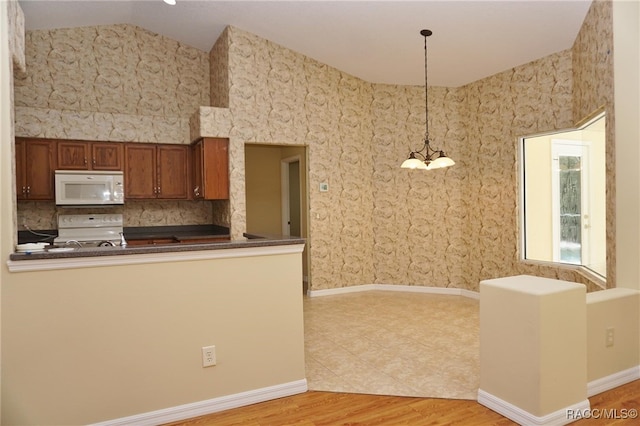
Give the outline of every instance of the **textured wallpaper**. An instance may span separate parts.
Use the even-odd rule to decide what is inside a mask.
[[[519,261],[517,137],[574,125],[581,115],[612,100],[610,46],[611,23],[609,2],[595,2],[573,48],[458,88],[429,87],[430,136],[435,147],[445,150],[456,162],[455,167],[426,173],[398,168],[410,150],[420,147],[424,136],[424,87],[371,84],[237,28],[228,27],[208,55],[128,25],[30,32],[27,37],[27,75],[16,79],[17,128],[20,136],[78,137],[121,140],[123,130],[131,140],[167,142],[161,135],[174,135],[186,144],[197,135],[230,136],[231,200],[207,205],[231,227],[232,238],[241,238],[246,222],[244,163],[244,143],[307,145],[309,162],[309,246],[312,290],[376,283],[436,286],[477,290],[480,280],[523,273],[582,282],[595,289],[586,279],[571,270],[523,264]],[[188,208],[177,203],[164,212],[171,221],[185,218],[168,210]],[[612,249],[615,229],[609,223],[609,265],[614,264]],[[609,221],[613,221],[613,185],[608,183]],[[140,209],[165,210],[164,203],[142,203]],[[188,213],[197,216],[211,214],[206,207]],[[329,192],[319,192],[320,182],[329,182]],[[75,91],[68,75],[83,83]],[[164,68],[157,67],[161,57],[171,65]],[[161,216],[145,212],[142,216],[159,220]],[[51,212],[42,208],[44,224]],[[108,57],[109,61],[96,58],[96,51]],[[593,63],[605,53],[605,64]],[[613,135],[609,132],[609,149],[612,154]],[[84,84],[92,78],[96,85]]]
[[[372,99],[372,87],[368,83],[253,35],[234,28],[229,28],[229,105],[233,120],[230,142],[231,174],[231,229],[233,236],[245,229],[244,143],[307,144],[309,151],[310,242],[311,274],[314,288],[328,288],[374,282],[372,209],[373,205],[372,165],[373,159],[369,153],[372,133],[369,110]],[[320,193],[318,186],[321,181],[329,183],[330,191]]]
[[[14,67],[14,71],[24,72],[25,68],[25,20],[23,11],[17,1],[7,1],[7,8],[9,30],[8,33],[10,35],[9,40],[9,49]]]
[[[169,117],[188,117],[201,105],[209,105],[209,66],[207,53],[137,27],[129,25],[104,26],[31,31],[26,34],[28,74],[16,80],[16,106],[54,110],[68,110],[80,112],[96,112],[140,116]]]
[[[243,148],[245,142],[309,145],[311,288],[321,289],[373,283],[438,286],[478,290],[479,280],[525,273],[580,282],[597,289],[575,271],[520,263],[519,259],[517,137],[574,125],[572,50],[567,50],[459,88],[429,88],[430,133],[434,145],[450,154],[458,163],[452,168],[425,173],[398,168],[410,149],[420,147],[424,132],[424,87],[372,85],[233,27],[229,28],[229,104],[233,122],[231,134],[232,176],[231,220],[233,233],[245,228]],[[316,191],[320,182],[329,182],[331,190],[325,194]]]
[[[135,142],[190,143],[189,117],[202,105],[209,105],[209,62],[207,53],[129,24],[105,26],[29,31],[26,36],[26,52],[27,72],[15,78],[16,131],[17,136]]]
[[[616,190],[615,185],[616,168],[615,153],[615,140],[614,125],[615,121],[613,79],[613,39],[612,6],[611,1],[594,1],[574,44],[573,67],[574,71],[573,96],[573,112],[575,122],[582,121],[600,108],[605,108],[607,115],[606,137],[607,141],[606,152],[606,180],[607,252],[607,287],[614,287],[616,282],[616,263],[615,254],[616,250],[615,201]]]
[[[229,108],[229,66],[228,47],[229,43],[228,38],[228,27],[222,33],[214,45],[209,54],[210,70],[210,94],[211,106],[222,108]]]

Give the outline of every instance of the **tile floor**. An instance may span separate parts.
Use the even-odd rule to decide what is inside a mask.
[[[479,383],[479,301],[465,297],[389,291],[367,291],[363,292],[310,298],[305,296],[304,305],[306,369],[309,389],[342,392],[476,400]]]

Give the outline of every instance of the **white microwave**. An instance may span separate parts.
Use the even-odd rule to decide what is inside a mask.
[[[119,171],[86,171],[64,170],[55,170],[55,193],[56,205],[119,205],[124,204],[124,189],[123,172]]]

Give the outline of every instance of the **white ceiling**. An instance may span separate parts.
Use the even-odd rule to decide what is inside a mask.
[[[340,1],[259,1],[177,0],[176,6],[169,6],[161,0],[111,0],[107,1],[77,0],[19,0],[26,17],[26,29],[44,29],[122,23],[134,24],[208,52],[224,28],[231,25],[274,42],[370,82],[424,85],[424,39],[419,33],[422,28],[432,29],[433,35],[428,40],[428,85],[457,87],[571,47],[587,13],[592,0],[512,0]]]

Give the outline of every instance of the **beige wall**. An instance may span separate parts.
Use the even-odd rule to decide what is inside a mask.
[[[599,379],[633,368],[637,368],[640,363],[640,318],[640,292],[622,287],[598,292],[587,294],[587,374],[589,382]],[[611,347],[606,345],[607,328],[614,328],[614,343]]]
[[[21,9],[16,1],[2,1],[0,5],[0,259],[4,260],[12,253],[15,242],[15,195],[13,151],[14,127],[13,96],[13,71],[24,69],[25,64],[24,55],[24,16]],[[11,279],[7,269],[3,264],[0,268],[0,301],[4,306],[4,289]],[[0,348],[2,355],[0,355],[0,367],[6,347],[1,338]],[[0,329],[4,331],[6,323],[0,320]],[[0,318],[4,318],[4,311],[0,307]],[[0,384],[4,385],[4,379],[0,373]],[[6,395],[0,389],[0,397]],[[0,401],[0,415],[2,412],[2,405]]]
[[[277,235],[282,234],[281,177],[281,149],[276,146],[254,145],[245,145],[246,183],[247,223],[246,228],[247,232],[272,234]]]
[[[302,212],[301,221],[302,236],[306,237],[306,228],[308,221],[307,213],[308,209],[307,197],[308,189],[306,183],[306,155],[305,147],[286,145],[265,145],[249,144],[245,146],[247,222],[247,232],[254,233],[265,233],[277,235],[282,234],[281,160],[292,157],[299,157],[301,170],[300,182],[301,190],[301,208]]]
[[[534,416],[543,417],[587,400],[587,360],[584,350],[587,338],[585,288],[578,284],[529,276],[514,276],[481,282],[480,331],[480,390],[500,399]]]
[[[3,424],[84,424],[118,418],[305,379],[300,253],[249,257],[61,270],[11,273],[3,287],[3,311]],[[217,366],[201,368],[201,346],[216,345]]]
[[[640,215],[640,145],[640,124],[638,118],[640,114],[640,101],[637,96],[640,91],[638,79],[640,65],[640,3],[615,1],[614,6],[614,20],[616,53],[615,58],[616,69],[615,78],[615,99],[617,110],[615,123],[616,141],[616,170],[617,182],[615,204],[617,208],[613,219],[619,228],[625,231],[616,234],[616,254],[619,260],[616,269],[619,276],[618,286],[640,290]]]
[[[616,118],[615,123],[616,143],[615,147],[616,161],[615,165],[616,179],[615,215],[613,219],[619,229],[624,231],[616,234],[616,270],[618,287],[636,290],[640,290],[640,215],[640,170],[638,166],[640,159],[640,124],[638,120],[640,116],[640,84],[638,80],[640,73],[640,3],[616,1],[613,5],[613,20],[615,51],[615,90]],[[635,327],[638,323],[637,311],[640,311],[640,299],[636,304],[636,316],[630,314],[624,321],[635,321]],[[640,329],[630,338],[640,342]],[[640,353],[635,360],[636,365],[640,364]]]

